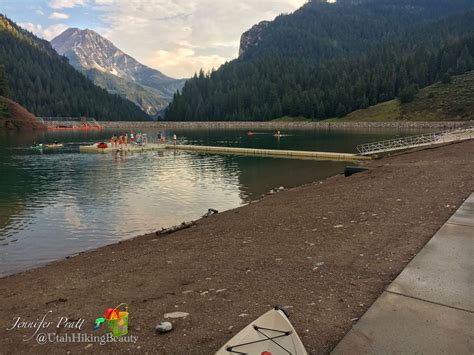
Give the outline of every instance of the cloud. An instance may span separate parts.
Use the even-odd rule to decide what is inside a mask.
[[[48,3],[49,7],[53,9],[74,8],[72,7],[80,6],[84,6],[87,2],[89,0],[53,0]]]
[[[43,27],[43,26],[31,23],[19,23],[20,26],[25,29],[33,33],[39,37],[43,38],[47,40],[51,40],[52,39],[64,31],[68,28],[68,26],[64,24],[60,24],[52,25],[47,27]]]
[[[57,12],[53,12],[49,17],[49,19],[68,19],[69,17],[69,15],[64,13]]]
[[[173,73],[175,77],[180,78],[189,77],[192,73],[196,73],[203,67],[206,71],[213,68],[217,69],[221,64],[225,62],[227,58],[214,54],[206,55],[196,55],[196,53],[191,47],[178,47],[171,51],[161,50],[154,51],[147,62],[151,66],[167,72]]]
[[[44,12],[40,9],[37,9],[35,12],[36,14],[40,16],[44,16]]]
[[[123,50],[144,63],[175,77],[189,77],[202,67],[206,71],[236,57],[238,50],[241,34],[258,22],[272,19],[281,13],[292,12],[308,0],[239,0],[176,0],[172,1],[166,0],[90,0],[90,4],[94,10],[98,12],[106,30],[101,33]]]

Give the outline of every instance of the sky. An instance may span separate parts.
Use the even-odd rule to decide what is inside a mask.
[[[305,0],[126,0],[0,0],[0,12],[40,37],[50,40],[69,27],[88,28],[94,30],[113,42],[117,47],[142,63],[173,77],[180,78],[190,77],[201,68],[207,71],[237,57],[241,34],[257,23],[263,20],[271,20],[281,13],[291,13],[308,1]]]

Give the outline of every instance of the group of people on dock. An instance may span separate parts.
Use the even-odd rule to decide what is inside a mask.
[[[129,136],[128,132],[127,132],[122,135],[115,135],[117,134],[112,135],[110,142],[111,146],[115,148],[119,148],[123,146],[128,146],[129,143],[134,144],[142,145],[144,142],[142,133],[137,133],[137,134],[132,130]]]
[[[110,146],[114,148],[122,148],[123,146],[127,147],[129,143],[132,144],[143,145],[147,143],[147,135],[140,133],[135,133],[132,129],[129,135],[127,132],[122,135],[113,134],[110,140]],[[166,138],[163,132],[161,130],[157,136],[158,144],[166,144]],[[176,145],[177,135],[173,133],[172,139],[174,144]]]
[[[163,132],[161,131],[160,130],[157,136],[157,139],[159,144],[165,144],[166,142],[166,138]],[[172,135],[173,144],[176,145],[177,139],[177,135],[175,134]]]

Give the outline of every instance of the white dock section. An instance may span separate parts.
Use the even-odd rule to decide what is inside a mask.
[[[395,151],[404,150],[421,147],[432,146],[453,142],[458,142],[473,139],[474,137],[474,128],[453,130],[442,132],[432,133],[420,135],[404,137],[388,140],[364,144],[357,146],[357,149],[360,154],[365,156],[378,154]]]
[[[235,147],[211,146],[185,145],[168,145],[166,149],[171,149],[189,151],[210,153],[223,154],[248,155],[258,156],[279,157],[298,159],[332,160],[351,161],[368,160],[372,159],[371,157],[348,153],[327,152],[305,151],[286,150],[268,149],[241,148]]]

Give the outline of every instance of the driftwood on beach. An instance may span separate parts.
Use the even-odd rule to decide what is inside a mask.
[[[157,236],[162,236],[171,234],[181,230],[189,228],[195,225],[196,225],[196,221],[192,221],[188,222],[182,222],[181,224],[177,225],[167,228],[163,228],[160,230],[155,232]],[[218,213],[218,211],[214,209],[210,208],[207,213],[201,217],[205,218]]]
[[[163,228],[160,230],[155,232],[157,236],[162,236],[171,234],[178,231],[189,228],[197,224],[196,223],[195,221],[191,221],[189,222],[182,222],[181,224],[177,225],[167,228]]]

